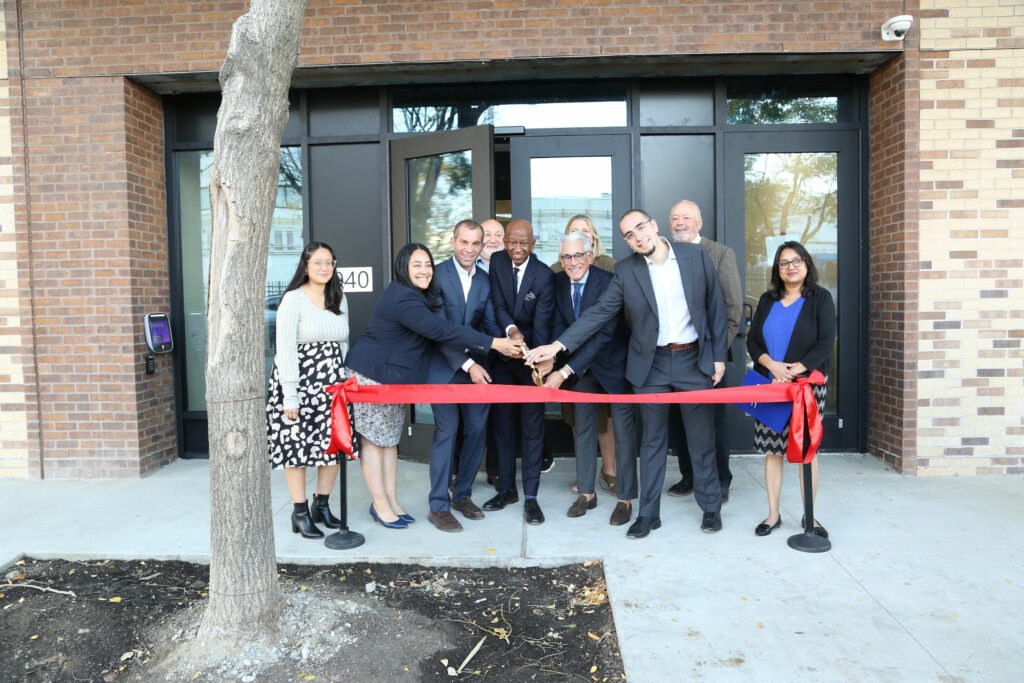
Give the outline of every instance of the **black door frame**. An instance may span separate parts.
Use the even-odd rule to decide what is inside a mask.
[[[735,199],[723,205],[724,233],[721,240],[733,249],[736,255],[745,292],[745,248],[744,155],[754,153],[838,152],[837,220],[838,226],[837,260],[839,283],[837,307],[839,348],[836,366],[838,375],[837,413],[823,415],[824,434],[822,444],[823,449],[853,450],[859,447],[862,395],[866,388],[860,374],[866,349],[861,322],[866,319],[862,277],[861,226],[863,201],[860,134],[857,130],[729,132],[724,134],[724,194]],[[730,432],[750,441],[732,444],[734,450],[740,451],[752,449],[753,419],[739,411],[729,411],[732,416]],[[745,336],[752,310],[745,308],[737,341],[743,343],[742,358],[746,359]],[[745,363],[733,363],[731,385],[738,386],[746,370]]]

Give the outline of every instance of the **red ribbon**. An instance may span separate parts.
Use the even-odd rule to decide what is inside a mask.
[[[347,403],[402,404],[421,403],[628,403],[643,404],[792,402],[794,407],[787,456],[792,462],[809,462],[818,448],[822,434],[821,422],[810,384],[824,384],[824,376],[814,370],[809,378],[801,378],[796,382],[682,392],[642,394],[609,394],[587,393],[542,387],[487,384],[359,385],[353,375],[342,383],[324,387],[332,396],[332,435],[327,453],[332,454],[341,451],[352,457],[351,427],[347,407]],[[804,410],[812,443],[807,456],[803,454]],[[800,460],[792,460],[794,451]],[[799,413],[799,427],[796,417]]]
[[[823,432],[821,418],[811,384],[824,384],[824,376],[817,370],[813,370],[809,378],[800,377],[790,386],[796,386],[793,398],[793,409],[787,446],[787,460],[792,463],[808,464],[812,461],[820,443]],[[805,453],[803,446],[805,439],[805,428],[809,436],[809,444]]]

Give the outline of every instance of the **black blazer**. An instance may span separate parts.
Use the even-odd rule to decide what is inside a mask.
[[[595,334],[565,359],[565,363],[572,367],[573,375],[569,378],[582,376],[589,368],[605,392],[615,394],[628,392],[625,377],[626,358],[629,340],[629,331],[621,313],[612,318]],[[572,281],[565,272],[559,272],[554,276],[555,308],[553,335],[557,339],[575,320],[572,305]],[[613,274],[591,265],[581,299],[581,314],[596,302],[612,280]]]
[[[797,318],[784,359],[774,359],[786,363],[801,362],[809,371],[817,369],[824,375],[828,374],[836,334],[837,318],[832,296],[828,290],[816,285],[811,295],[807,297]],[[754,363],[754,369],[764,377],[769,377],[769,371],[757,362],[760,356],[768,352],[763,333],[764,323],[775,301],[772,289],[761,295],[752,319],[747,339],[747,350]]]
[[[441,312],[431,312],[422,293],[397,282],[391,282],[385,289],[373,310],[366,333],[353,345],[346,359],[346,366],[369,378],[384,384],[416,384],[426,382],[428,365],[425,361],[430,345],[430,340],[453,343],[476,351],[485,352],[489,350],[493,337],[447,321]]]
[[[549,267],[540,262],[532,253],[524,265],[519,290],[516,294],[513,284],[512,261],[506,250],[493,253],[489,266],[490,294],[498,324],[503,331],[513,324],[522,333],[529,349],[551,342],[551,327],[553,312],[553,274]]]
[[[468,298],[464,298],[458,265],[453,257],[436,265],[435,278],[443,300],[442,312],[448,321],[457,325],[464,325],[494,337],[505,337],[504,332],[498,328],[489,296],[490,287],[488,273],[478,267],[472,278]],[[428,374],[428,384],[447,384],[467,360],[465,347],[449,344],[434,344]],[[488,353],[470,350],[468,356],[490,373]]]

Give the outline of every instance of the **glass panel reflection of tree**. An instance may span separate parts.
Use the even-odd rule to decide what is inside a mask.
[[[442,261],[450,255],[451,230],[458,221],[472,217],[471,151],[456,152],[415,158],[407,161],[407,180],[410,236],[412,241],[426,244],[434,257],[435,263]]]
[[[794,240],[803,244],[814,259],[819,275],[819,284],[831,291],[839,313],[837,248],[838,240],[838,208],[837,203],[838,153],[764,153],[744,155],[746,236],[746,301],[755,306],[760,295],[770,287],[771,261],[778,246],[785,241]],[[834,412],[838,395],[836,366],[838,355],[837,351],[832,358],[826,411]]]

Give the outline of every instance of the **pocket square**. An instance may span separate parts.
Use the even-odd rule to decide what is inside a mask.
[[[531,301],[535,299],[536,299],[536,295],[531,291],[532,292],[528,292],[524,299],[524,301]]]

